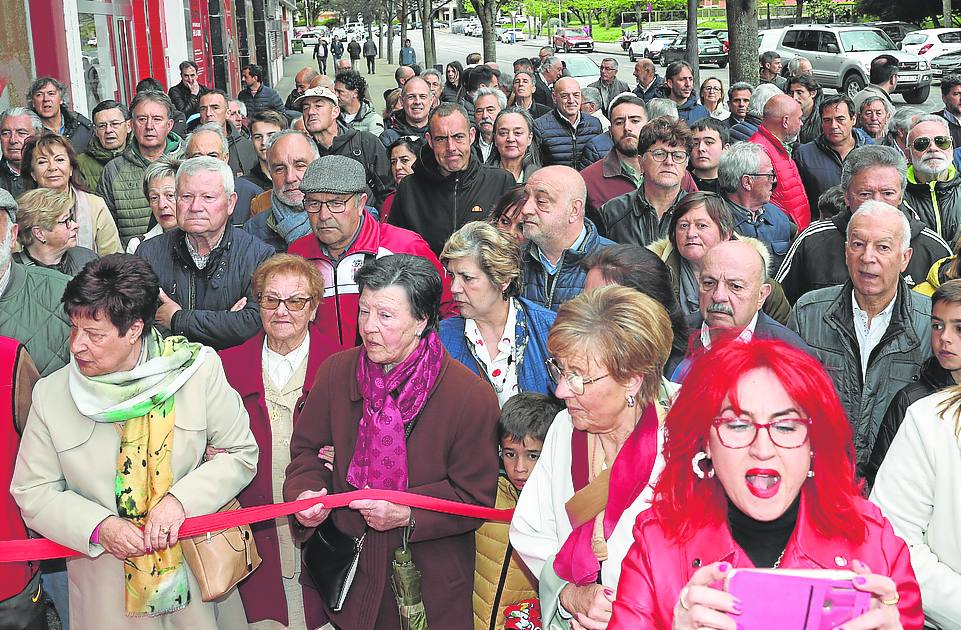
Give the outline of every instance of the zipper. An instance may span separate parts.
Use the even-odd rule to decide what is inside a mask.
[[[458,212],[457,205],[457,197],[459,186],[459,174],[455,176],[454,185],[453,195],[452,212],[452,216],[451,235],[457,230],[457,216]]]
[[[936,222],[937,234],[943,238],[942,229],[942,225],[938,203],[936,193],[936,186],[937,182],[936,180],[929,183],[929,188],[933,210]]]
[[[498,617],[498,612],[500,609],[500,601],[506,581],[507,576],[509,569],[512,552],[512,545],[508,543],[505,556],[503,561],[500,575],[493,602],[489,624],[489,630],[495,630]]]
[[[557,285],[557,280],[561,273],[565,256],[567,250],[565,250],[560,258],[556,267],[556,272],[552,278],[545,268],[545,275],[546,307],[548,309],[552,308],[553,302],[553,295]]]

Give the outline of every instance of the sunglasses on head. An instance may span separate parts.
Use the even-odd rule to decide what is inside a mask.
[[[952,138],[949,136],[935,136],[934,138],[924,137],[917,138],[913,141],[912,145],[915,151],[921,152],[927,150],[933,139],[934,144],[937,148],[943,150],[949,149],[952,145]]]

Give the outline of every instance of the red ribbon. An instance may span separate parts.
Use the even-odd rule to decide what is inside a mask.
[[[355,491],[275,504],[271,504],[187,518],[179,531],[179,538],[187,538],[236,526],[270,520],[299,512],[320,503],[329,508],[341,508],[356,500],[385,500],[396,504],[448,514],[481,519],[489,521],[509,522],[514,510],[489,508],[421,495],[391,490],[364,489]],[[0,541],[0,562],[26,562],[80,556],[85,554],[46,539]]]

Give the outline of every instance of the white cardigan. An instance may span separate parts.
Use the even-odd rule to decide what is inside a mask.
[[[953,413],[949,412],[946,419],[941,418],[937,410],[950,393],[939,392],[922,399],[908,407],[904,420],[878,472],[870,499],[878,505],[897,533],[909,546],[912,565],[921,588],[923,607],[926,618],[944,628],[961,628],[961,482],[961,446],[955,432]]]

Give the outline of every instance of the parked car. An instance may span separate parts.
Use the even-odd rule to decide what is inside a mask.
[[[936,57],[961,50],[961,28],[940,28],[932,29],[918,30],[907,34],[900,44],[901,50],[916,54],[929,61]]]
[[[946,75],[961,74],[961,51],[957,51],[949,53],[933,58],[930,63],[931,63],[933,78],[940,80]]]
[[[660,57],[661,51],[664,45],[670,42],[680,34],[676,30],[669,29],[643,31],[637,39],[631,43],[628,51],[630,60],[633,62],[642,57],[644,57],[657,61]]]
[[[722,44],[725,53],[728,53],[730,44],[729,39],[729,33],[728,29],[709,29],[698,35],[711,35],[717,38]]]
[[[585,52],[592,53],[594,50],[594,41],[591,36],[578,29],[560,28],[555,32],[553,39],[553,46],[556,52]]]
[[[869,22],[865,25],[879,28],[885,32],[895,43],[899,43],[904,39],[907,34],[920,29],[916,24],[906,22],[894,21],[883,21],[879,22]]]
[[[459,18],[454,20],[451,24],[451,33],[456,34],[463,34],[466,26],[471,23],[470,18]]]
[[[520,41],[527,41],[527,35],[521,28],[507,28],[509,29],[504,29],[500,36],[500,41],[504,43],[512,43]]]
[[[728,54],[724,51],[722,42],[712,35],[699,35],[697,39],[698,43],[698,57],[699,65],[713,64],[720,68],[726,68],[728,61]],[[687,35],[679,35],[669,44],[664,47],[660,59],[660,64],[665,67],[673,61],[684,60],[686,53]]]
[[[590,57],[577,54],[558,53],[556,55],[564,64],[570,76],[576,80],[582,88],[585,87],[598,80],[600,75],[600,68],[597,62]]]
[[[316,46],[319,41],[319,32],[312,30],[307,30],[302,33],[300,37],[301,41],[303,42],[304,46]]]
[[[895,91],[903,96],[904,100],[911,104],[923,104],[929,96],[932,77],[932,72],[928,61],[915,54],[899,50],[890,38],[879,28],[860,25],[802,24],[785,28],[775,49],[784,56],[802,56],[810,61],[815,79],[824,87],[833,88],[853,97],[868,84],[870,62],[880,54],[890,54],[899,60],[898,84]]]

